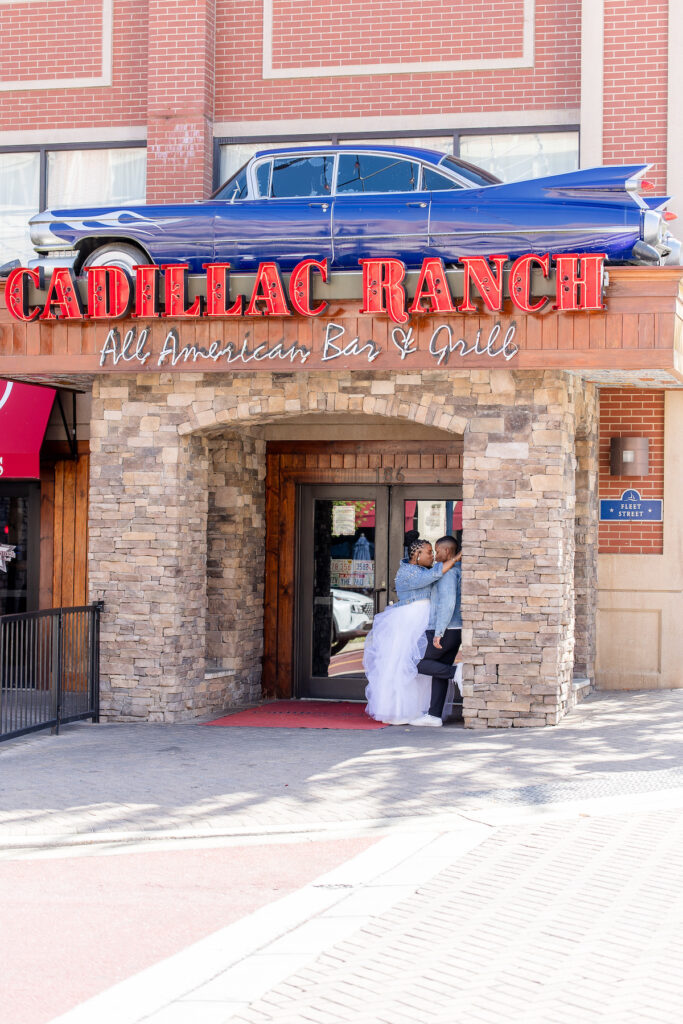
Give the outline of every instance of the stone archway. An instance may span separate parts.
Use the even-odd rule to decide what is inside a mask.
[[[207,676],[207,580],[213,571],[206,544],[211,487],[233,488],[233,497],[245,496],[244,472],[251,456],[253,474],[262,455],[258,430],[266,423],[308,413],[344,412],[423,424],[464,436],[465,576],[463,591],[463,654],[465,661],[465,720],[469,727],[555,724],[566,709],[571,688],[574,638],[574,442],[577,401],[590,402],[590,386],[564,373],[496,370],[454,371],[442,369],[411,373],[333,371],[312,373],[166,374],[97,379],[93,388],[90,554],[92,596],[106,599],[102,643],[103,710],[113,718],[171,720],[211,713],[225,705],[225,683]],[[212,480],[211,441],[226,431],[244,440],[244,456],[225,461],[221,480]]]

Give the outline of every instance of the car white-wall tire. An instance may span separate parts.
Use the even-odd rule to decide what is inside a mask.
[[[132,244],[112,242],[96,248],[84,261],[83,268],[109,265],[121,268],[131,276],[135,276],[134,266],[149,263],[148,258],[142,250]]]

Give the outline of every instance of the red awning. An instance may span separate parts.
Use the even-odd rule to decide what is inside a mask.
[[[0,381],[0,480],[40,477],[39,455],[56,392],[53,388],[34,386],[16,382]]]

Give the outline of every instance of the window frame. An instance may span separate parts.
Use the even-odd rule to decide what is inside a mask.
[[[333,132],[309,134],[256,135],[244,136],[223,136],[214,138],[212,179],[214,192],[224,183],[220,181],[220,151],[222,146],[243,144],[262,145],[267,148],[280,143],[299,145],[320,143],[321,147],[353,143],[366,144],[399,137],[409,145],[411,139],[432,137],[439,138],[450,136],[452,140],[452,151],[450,155],[460,158],[460,140],[462,136],[477,136],[524,134],[572,133],[577,135],[580,154],[581,133],[579,123],[566,125],[535,125],[519,127],[509,125],[485,128],[432,129],[428,130],[361,132]]]

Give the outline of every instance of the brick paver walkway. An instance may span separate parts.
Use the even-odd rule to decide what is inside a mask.
[[[589,1024],[608,1021],[623,1024],[679,1024],[683,1012],[683,814],[679,812],[547,823],[538,827],[506,827],[387,912],[371,919],[357,933],[329,949],[307,968],[293,974],[244,1011],[223,1019],[240,1024],[344,1024],[361,1021],[365,1024],[501,1024]],[[196,991],[191,998],[200,1002],[211,988]]]

